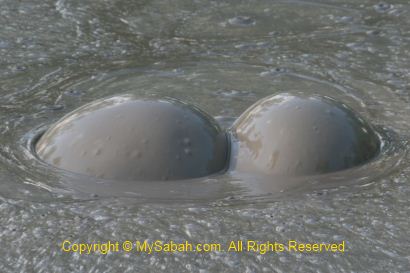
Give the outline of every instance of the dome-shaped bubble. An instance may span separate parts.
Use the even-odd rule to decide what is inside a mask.
[[[81,174],[112,180],[142,180],[140,181],[186,179],[204,176],[221,171],[226,167],[228,152],[228,145],[226,135],[212,118],[193,106],[171,99],[154,100],[150,99],[138,99],[130,95],[112,97],[92,102],[68,114],[54,124],[41,136],[36,145],[36,150],[39,157],[48,163],[62,169]]]
[[[231,169],[239,171],[254,172],[266,175],[281,175],[288,176],[313,175],[337,171],[360,165],[376,156],[380,148],[380,141],[372,126],[367,123],[356,113],[345,105],[329,97],[301,95],[293,95],[285,93],[268,97],[257,102],[241,115],[231,129],[235,142],[231,158]]]

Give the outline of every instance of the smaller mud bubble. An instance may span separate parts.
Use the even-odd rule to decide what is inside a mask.
[[[280,94],[265,98],[257,102],[240,116],[231,129],[234,141],[231,157],[231,170],[254,173],[263,175],[291,176],[314,175],[343,170],[363,164],[376,156],[380,149],[380,140],[371,125],[367,123],[357,114],[353,110],[329,97],[285,94]]]
[[[35,145],[36,152],[41,159],[50,164],[62,169],[77,173],[111,180],[134,181],[175,180],[186,179],[206,176],[223,170],[227,164],[228,154],[228,144],[226,135],[212,118],[193,106],[171,99],[154,100],[150,99],[138,99],[130,95],[123,95],[104,99],[92,102],[68,114],[58,121],[43,134]]]

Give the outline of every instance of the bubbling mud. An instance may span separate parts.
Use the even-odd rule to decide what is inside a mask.
[[[36,150],[39,157],[46,162],[56,167],[76,173],[105,179],[128,181],[178,180],[207,176],[221,171],[226,167],[228,155],[228,144],[226,135],[212,118],[200,110],[193,106],[171,99],[154,100],[150,99],[138,99],[130,95],[122,95],[95,101],[88,104],[68,114],[54,124],[41,136],[36,145]]]
[[[267,97],[258,101],[240,116],[231,129],[233,135],[236,140],[233,149],[231,161],[231,170],[270,176],[292,176],[315,175],[339,171],[360,165],[375,157],[380,152],[380,140],[372,126],[366,122],[356,113],[344,104],[326,96],[304,95],[294,95],[286,93]]]
[[[261,180],[270,191],[275,192],[291,187],[301,188],[305,186],[304,177],[335,172],[362,165],[378,155],[381,149],[381,141],[373,127],[346,105],[326,96],[282,93],[259,100],[241,115],[227,132],[223,132],[212,118],[196,107],[173,99],[139,99],[131,95],[116,96],[92,102],[66,115],[47,130],[39,139],[35,146],[38,156],[44,161],[61,169],[110,181],[107,185],[109,193],[132,190],[141,191],[143,184],[134,185],[130,181],[187,180],[194,183],[195,178],[213,175],[235,176],[239,173],[241,177],[254,176],[253,185],[258,189]],[[161,185],[156,183],[157,188]]]

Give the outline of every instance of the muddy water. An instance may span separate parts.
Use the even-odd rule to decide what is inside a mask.
[[[410,112],[409,76],[410,72],[410,5],[405,1],[301,1],[83,1],[76,0],[40,1],[22,1],[0,0],[0,35],[0,168],[1,224],[0,272],[128,272],[145,271],[196,272],[406,272],[410,267],[408,230],[410,230],[409,194],[410,160],[409,152]],[[88,102],[107,96],[129,93],[141,96],[173,97],[195,104],[215,117],[222,127],[228,128],[243,111],[260,98],[277,93],[290,91],[332,96],[351,106],[376,127],[383,140],[382,152],[378,158],[363,167],[331,175],[306,178],[306,187],[275,192],[263,181],[251,176],[237,176],[231,173],[196,180],[189,184],[178,182],[141,185],[141,189],[119,190],[114,196],[104,191],[105,183],[81,178],[57,170],[39,161],[29,148],[39,132],[70,111]],[[109,255],[63,253],[59,246],[64,239],[80,242],[139,240],[164,240],[225,243],[234,240],[325,242],[346,240],[346,253],[305,254],[301,253],[231,253],[227,252],[160,254],[113,253]]]

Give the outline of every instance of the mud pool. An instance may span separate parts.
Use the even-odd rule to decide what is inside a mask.
[[[410,3],[401,0],[384,2],[343,0],[321,1],[134,1],[60,0],[56,1],[0,0],[0,91],[1,95],[0,112],[0,272],[13,272],[208,272],[409,272],[410,188],[410,147],[408,142],[410,133]],[[326,175],[306,178],[306,188],[288,188],[280,192],[271,192],[263,180],[230,174],[199,179],[190,184],[180,182],[148,184],[138,190],[120,193],[115,196],[105,195],[102,181],[87,180],[52,168],[33,156],[31,147],[38,133],[69,112],[84,104],[103,97],[128,93],[145,97],[172,97],[192,103],[211,114],[223,128],[228,128],[241,113],[260,98],[287,91],[331,96],[347,104],[375,126],[383,141],[382,152],[375,160],[358,168]],[[78,242],[141,240],[164,240],[223,243],[234,240],[325,242],[345,240],[347,252],[314,254],[292,253],[232,253],[226,252],[155,254],[120,253],[85,255],[61,252],[60,244],[66,239]],[[85,183],[94,183],[95,187],[81,187]]]

